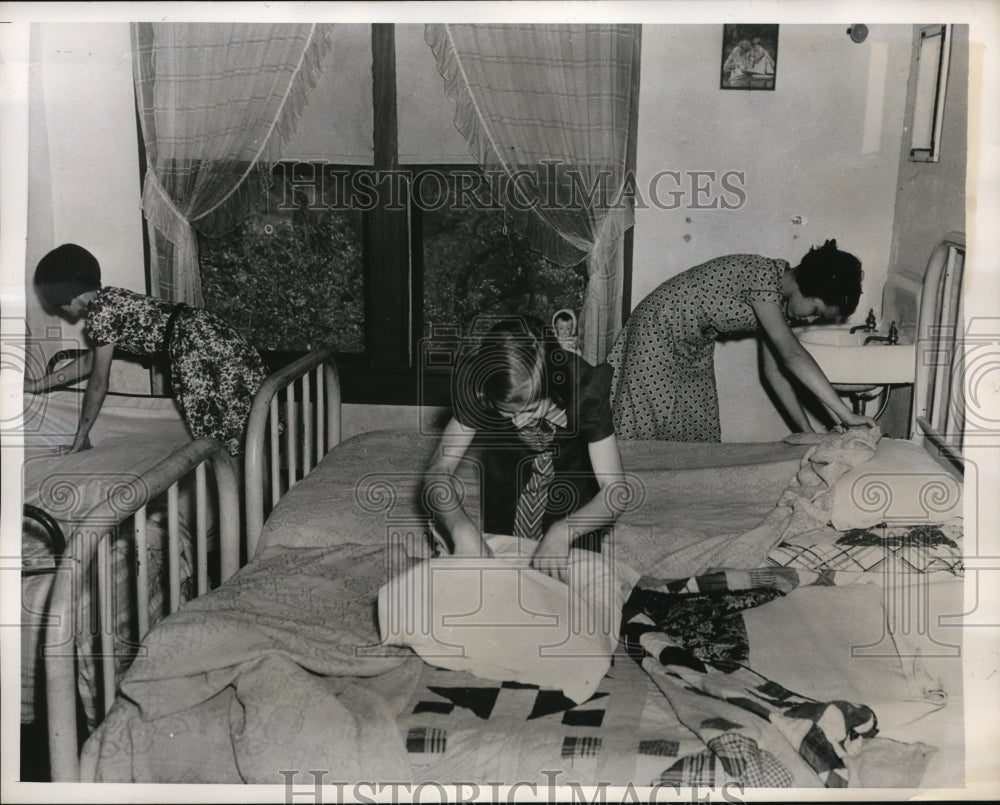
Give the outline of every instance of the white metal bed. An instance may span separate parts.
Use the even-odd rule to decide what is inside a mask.
[[[232,576],[254,554],[265,516],[280,497],[303,478],[340,439],[340,386],[330,348],[316,350],[269,376],[258,392],[248,422],[248,449],[242,467],[213,439],[192,440],[141,475],[122,480],[109,489],[107,506],[100,506],[74,527],[54,562],[43,649],[51,778],[55,781],[77,779],[79,766],[78,665],[77,629],[90,628],[98,640],[96,673],[102,712],[106,714],[115,700],[117,682],[125,668],[114,647],[114,631],[122,606],[133,610],[140,642],[151,628],[148,605],[151,593],[147,562],[141,558],[134,564],[134,599],[122,602],[111,594],[110,545],[120,525],[131,524],[136,557],[146,557],[147,511],[153,502],[164,505],[168,516],[167,589],[163,593],[171,614],[183,603],[180,566],[180,488],[191,483],[194,497],[196,597]],[[97,596],[97,611],[91,614],[92,624],[80,624],[79,589],[88,582]],[[218,533],[218,566],[210,575],[209,542],[211,533]],[[84,568],[97,568],[92,577],[84,578]],[[208,522],[212,512],[217,522]]]
[[[911,413],[910,437],[917,442],[928,441],[960,469],[962,464],[963,437],[965,425],[964,353],[963,348],[964,322],[962,294],[965,258],[965,233],[952,231],[948,233],[936,247],[929,260],[922,288],[916,350],[914,397]]]
[[[118,608],[128,607],[135,615],[139,640],[149,631],[149,601],[152,593],[148,579],[146,514],[152,503],[166,499],[168,546],[168,612],[175,612],[182,603],[180,582],[179,491],[183,483],[194,485],[196,595],[207,592],[210,585],[209,561],[210,507],[217,512],[219,563],[217,578],[223,582],[238,570],[240,557],[238,464],[215,439],[197,439],[184,445],[144,474],[122,482],[109,491],[108,504],[75,527],[61,556],[56,560],[43,652],[45,671],[51,777],[54,781],[77,779],[79,757],[77,703],[78,666],[77,629],[92,628],[99,648],[97,672],[101,688],[102,711],[105,715],[114,703],[120,667],[115,648],[115,628]],[[119,526],[132,519],[136,561],[134,600],[111,600],[110,551]],[[81,586],[89,581],[96,592],[96,624],[80,625],[77,611]],[[96,573],[88,574],[88,568],[96,568]]]

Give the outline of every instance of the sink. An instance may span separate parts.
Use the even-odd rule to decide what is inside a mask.
[[[852,334],[848,325],[812,325],[793,329],[802,345],[813,357],[831,383],[836,386],[850,386],[849,391],[861,391],[881,385],[913,383],[915,373],[915,347],[913,343],[890,345],[885,342],[874,342],[864,346],[864,340],[871,335],[886,336],[886,331],[867,332],[860,330]]]

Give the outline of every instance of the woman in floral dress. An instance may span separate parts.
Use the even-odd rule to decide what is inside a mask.
[[[824,405],[837,422],[844,425],[875,425],[871,418],[855,414],[846,406],[809,353],[801,345],[789,325],[845,317],[855,311],[861,292],[862,265],[854,256],[838,250],[833,239],[813,249],[792,269],[787,261],[742,253],[716,258],[666,280],[635,307],[606,360],[613,367],[612,399],[615,429],[620,438],[718,442],[721,434],[714,362],[715,339],[719,336],[760,332],[764,337],[764,375],[799,431],[814,430],[784,371],[789,372]]]
[[[166,353],[169,359],[171,388],[192,436],[218,438],[232,455],[241,455],[247,420],[254,395],[267,375],[259,354],[228,324],[207,310],[164,301],[119,288],[101,285],[99,263],[87,250],[74,244],[65,244],[48,253],[38,264],[34,283],[43,302],[73,321],[85,317],[84,335],[96,346],[80,358],[41,378],[25,381],[25,390],[34,394],[90,376],[71,453],[89,446],[89,433],[107,395],[110,370],[115,348],[140,356]]]

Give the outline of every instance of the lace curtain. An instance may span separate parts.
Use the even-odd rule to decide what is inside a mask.
[[[425,39],[434,52],[447,94],[456,102],[455,122],[481,167],[498,185],[508,218],[548,260],[567,267],[587,260],[588,285],[579,321],[584,357],[593,363],[603,360],[621,326],[624,233],[632,221],[631,205],[625,194],[633,81],[640,34],[639,25],[456,25],[434,24],[425,26]]]
[[[201,305],[196,232],[218,237],[234,228],[248,213],[254,200],[269,187],[271,162],[278,158],[280,146],[290,137],[309,90],[316,84],[322,58],[330,46],[324,26],[313,24],[134,23],[131,27],[135,89],[147,161],[142,203],[150,234],[153,296]]]

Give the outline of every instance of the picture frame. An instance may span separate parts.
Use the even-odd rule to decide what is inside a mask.
[[[772,92],[775,88],[778,51],[778,24],[724,24],[720,74],[720,88],[728,90],[768,90]]]

